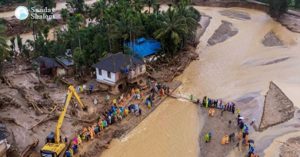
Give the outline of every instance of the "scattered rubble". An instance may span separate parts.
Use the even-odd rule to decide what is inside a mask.
[[[150,73],[149,77],[153,78],[159,82],[169,82],[175,78],[177,76],[179,76],[192,61],[198,59],[199,55],[195,52],[195,48],[190,46],[185,50],[177,54],[174,58],[170,59],[166,57],[160,58],[157,60],[147,65],[147,68]]]

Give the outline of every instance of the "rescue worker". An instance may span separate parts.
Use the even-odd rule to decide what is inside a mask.
[[[95,136],[94,129],[91,127],[89,127],[89,131],[91,139],[94,139],[94,134]]]
[[[254,150],[255,152],[254,145],[253,143],[252,143],[250,143],[248,153],[248,157],[254,156]]]
[[[129,110],[126,108],[124,111],[124,115],[127,116],[129,114]]]
[[[215,109],[214,108],[210,108],[208,112],[208,115],[213,117],[215,112]]]
[[[233,110],[231,110],[234,115],[235,113],[235,104],[233,102],[232,109]]]
[[[117,104],[117,100],[115,99],[113,99],[113,105],[116,106]]]
[[[105,104],[108,105],[110,100],[110,96],[108,95],[106,95],[105,100]]]
[[[211,132],[207,133],[204,135],[204,139],[206,143],[210,142],[211,140],[211,133],[209,133]]]
[[[78,141],[78,145],[81,145],[82,141],[81,137],[80,136],[79,134],[77,137]]]
[[[229,142],[229,136],[228,135],[224,135],[221,141],[221,143],[222,145],[230,143]]]
[[[66,157],[72,157],[71,153],[68,149],[65,154]]]

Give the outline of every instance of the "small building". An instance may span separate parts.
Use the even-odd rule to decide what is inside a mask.
[[[56,56],[56,61],[62,66],[64,70],[60,72],[62,73],[61,74],[60,76],[64,75],[68,75],[69,76],[74,74],[75,72],[74,64],[74,60],[70,57],[66,56],[58,56],[57,58]]]
[[[102,59],[97,63],[92,66],[96,69],[96,80],[102,84],[108,86],[109,88],[111,93],[118,93],[123,90],[124,90],[127,85],[130,84],[140,86],[145,86],[146,84],[145,76],[146,72],[146,67],[144,62],[142,59],[125,54],[121,53],[116,53],[118,54],[113,54],[106,57]]]
[[[37,68],[40,74],[43,75],[49,75],[58,76],[63,69],[62,68],[56,61],[54,58],[44,57],[45,56],[41,56],[37,58],[36,57],[35,61],[34,61],[37,66]]]
[[[131,51],[137,56],[143,58],[150,56],[157,53],[157,52],[161,50],[161,44],[157,40],[151,39],[140,38],[136,40],[135,41],[126,43],[126,47],[127,45]]]

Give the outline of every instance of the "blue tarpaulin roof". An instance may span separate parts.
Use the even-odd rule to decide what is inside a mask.
[[[156,53],[161,49],[161,45],[160,42],[157,41],[152,39],[139,38],[134,42],[129,42],[125,45],[128,46],[134,53],[134,54],[140,57],[145,57]]]

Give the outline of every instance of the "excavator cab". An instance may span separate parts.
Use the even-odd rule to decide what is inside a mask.
[[[42,148],[40,152],[41,153],[41,157],[57,157],[65,155],[63,154],[65,147],[66,149],[66,144],[64,143],[48,143],[46,144],[42,147]]]
[[[61,141],[61,136],[60,139],[59,143],[55,143],[55,134],[54,132],[50,132],[50,133],[46,138],[46,143],[42,149],[41,152],[41,156],[44,157],[57,157],[63,154],[60,153],[64,152],[64,150],[66,146],[66,144],[62,142]]]
[[[46,141],[46,143],[55,143],[55,137],[54,132],[49,132],[51,133],[47,136]]]

